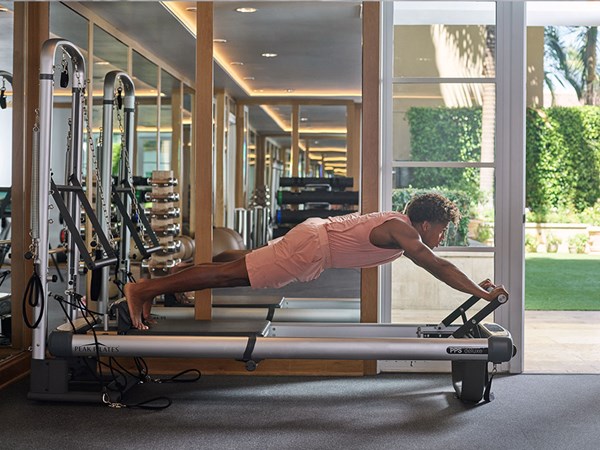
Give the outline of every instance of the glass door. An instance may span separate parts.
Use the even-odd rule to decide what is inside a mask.
[[[600,265],[600,156],[598,149],[598,130],[600,126],[600,103],[598,73],[598,28],[600,24],[600,4],[580,1],[555,1],[551,2],[527,2],[527,41],[529,70],[526,89],[528,110],[527,119],[526,179],[527,183],[525,237],[525,372],[533,373],[600,373],[600,334],[596,329],[600,318],[600,306],[598,269]]]
[[[393,117],[392,138],[391,209],[402,211],[412,195],[425,191],[438,191],[455,202],[461,211],[462,217],[457,227],[450,229],[446,241],[438,250],[440,255],[450,260],[476,281],[494,277],[494,172],[495,116],[495,2],[471,4],[443,2],[418,6],[423,14],[411,13],[413,5],[401,2],[394,4]],[[419,321],[437,323],[466,297],[441,283],[407,260],[402,258],[392,263],[391,322],[398,323]]]
[[[414,190],[437,190],[453,199],[462,211],[463,219],[457,228],[450,232],[447,242],[437,250],[441,256],[449,259],[476,281],[489,278],[508,289],[511,299],[488,318],[510,330],[518,353],[503,369],[518,374],[523,368],[524,217],[525,117],[526,52],[525,47],[525,2],[474,1],[470,2],[400,2],[383,4],[383,136],[382,209],[402,208]],[[386,267],[381,271],[381,322],[436,324],[466,298],[402,259]],[[423,362],[384,361],[380,363],[381,370],[447,370],[448,366]]]

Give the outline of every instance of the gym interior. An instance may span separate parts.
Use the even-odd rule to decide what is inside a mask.
[[[0,151],[8,164],[0,169],[0,407],[10,426],[0,430],[0,442],[24,449],[45,443],[48,448],[60,448],[99,419],[104,431],[85,445],[175,448],[431,448],[434,444],[463,449],[466,433],[470,443],[495,448],[595,448],[597,408],[588,395],[600,389],[600,339],[591,314],[579,319],[582,334],[562,348],[560,337],[535,348],[528,343],[545,340],[525,326],[525,210],[526,108],[543,106],[549,94],[544,89],[544,25],[600,25],[600,9],[592,2],[482,1],[342,1],[184,2],[176,1],[0,2]],[[132,330],[123,288],[126,284],[170,275],[182,264],[220,263],[229,253],[260,248],[308,218],[403,209],[412,193],[436,189],[466,208],[476,192],[456,187],[475,184],[481,220],[460,221],[436,251],[478,282],[490,278],[510,293],[489,303],[453,290],[404,257],[378,268],[326,270],[319,279],[275,289],[223,288],[162,295],[154,298],[150,330]],[[471,128],[478,137],[465,158],[427,151],[428,142],[463,141]],[[554,369],[527,365],[539,351]],[[23,418],[38,414],[48,418],[35,428]],[[71,430],[62,441],[51,430]]]

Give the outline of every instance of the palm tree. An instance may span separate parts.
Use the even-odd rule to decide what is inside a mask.
[[[547,26],[545,30],[545,59],[547,66],[544,72],[544,80],[550,91],[554,102],[554,98],[557,82],[563,86],[567,83],[573,87],[579,100],[586,105],[592,105],[596,103],[595,93],[598,77],[597,59],[598,39],[598,27],[561,27]]]

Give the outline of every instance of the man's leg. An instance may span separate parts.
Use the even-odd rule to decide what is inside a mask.
[[[173,293],[200,290],[210,288],[245,286],[250,286],[245,258],[242,258],[229,263],[197,265],[167,276],[143,281],[138,283],[127,283],[124,288],[132,323],[135,328],[142,329],[148,328],[142,322],[142,313],[149,315],[152,301],[156,296],[166,293]]]
[[[218,254],[213,257],[213,262],[229,262],[237,260],[243,257],[252,250],[226,250]]]

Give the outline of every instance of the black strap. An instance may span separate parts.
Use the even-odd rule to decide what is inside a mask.
[[[151,379],[151,381],[158,383],[180,383],[195,382],[201,378],[201,372],[196,369],[187,369],[173,376],[168,378],[156,379]],[[181,377],[189,373],[193,373],[197,374],[194,377],[182,378]]]
[[[171,399],[167,397],[161,396],[162,397],[157,397],[149,399],[145,401],[134,404],[123,404],[124,407],[131,408],[135,408],[153,410],[160,410],[168,408],[172,403]]]
[[[110,399],[109,395],[105,393],[103,396],[103,402],[111,408],[118,409],[126,408],[130,409],[135,408],[153,410],[160,410],[168,408],[172,403],[171,399],[167,397],[162,396],[153,398],[137,403],[130,404],[126,403],[118,402],[114,402]]]
[[[22,312],[24,321],[27,327],[31,329],[36,329],[44,316],[43,314],[44,310],[45,298],[43,290],[43,286],[35,268],[26,287],[23,298],[22,305]],[[40,307],[39,316],[32,321],[29,320],[27,313],[27,306],[29,306],[33,309],[39,306]]]
[[[268,312],[266,319],[268,321],[272,321],[274,316],[275,311],[275,307],[274,306],[270,306]]]
[[[252,353],[255,347],[256,343],[256,335],[251,335],[248,339],[248,340],[243,356],[242,360],[243,362],[247,362],[252,360]]]
[[[495,365],[493,370],[491,374],[488,379],[488,374],[487,367],[486,368],[486,377],[488,380],[485,387],[484,394],[483,398],[485,403],[488,403],[494,400],[494,395],[491,391],[492,381],[494,377],[497,372]]]

